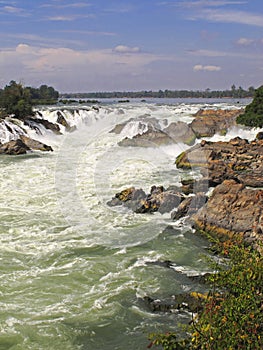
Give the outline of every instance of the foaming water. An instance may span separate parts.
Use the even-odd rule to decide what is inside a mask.
[[[63,115],[71,126],[77,125],[77,131],[69,133],[62,129],[62,135],[47,133],[38,134],[31,130],[31,136],[45,141],[53,147],[54,152],[46,154],[39,152],[17,157],[6,156],[0,157],[0,237],[1,241],[0,272],[1,285],[0,294],[0,348],[16,350],[115,349],[145,349],[147,345],[147,334],[153,331],[164,331],[173,330],[177,322],[188,322],[189,314],[155,314],[150,312],[142,301],[143,296],[165,298],[178,292],[201,289],[186,276],[207,271],[207,263],[201,258],[202,254],[207,254],[205,241],[193,234],[187,226],[174,223],[174,228],[166,229],[171,223],[168,215],[139,215],[121,207],[109,208],[106,203],[119,191],[130,186],[142,187],[148,193],[151,186],[179,184],[183,174],[175,168],[174,162],[177,155],[189,147],[181,144],[156,148],[120,148],[117,143],[125,136],[108,132],[118,123],[147,114],[161,123],[182,120],[189,122],[201,105],[163,105],[138,103],[121,106],[114,104],[101,106],[97,109],[88,108],[68,110],[62,109]],[[50,108],[41,111],[44,118],[56,123],[58,110]],[[172,269],[159,266],[153,262],[168,260],[173,262]],[[230,130],[231,135],[239,134],[240,130]]]

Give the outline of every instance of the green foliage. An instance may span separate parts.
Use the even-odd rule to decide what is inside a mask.
[[[163,350],[183,350],[190,349],[190,340],[186,339],[182,340],[178,340],[178,338],[176,334],[175,333],[155,334],[154,333],[149,335],[149,340],[151,340],[151,341],[147,348],[151,348],[154,346],[161,346]]]
[[[17,118],[22,119],[28,115],[32,115],[32,107],[29,90],[23,88],[22,84],[11,81],[9,85],[8,85],[1,91],[0,98],[0,106],[4,114],[5,115],[9,115],[14,114]]]
[[[154,339],[150,345],[160,345],[165,350],[176,350],[180,349],[189,350],[209,350],[220,349],[237,350],[241,349],[252,350],[259,350],[263,348],[263,256],[251,248],[237,245],[227,242],[222,244],[221,250],[225,257],[227,265],[227,268],[217,265],[218,272],[211,276],[211,289],[207,297],[204,301],[204,308],[193,320],[189,328],[192,338],[178,343],[176,335],[166,334],[152,336],[151,339]]]
[[[16,118],[24,120],[28,116],[34,114],[32,109],[33,105],[43,103],[41,104],[54,103],[58,99],[59,93],[55,91],[53,87],[48,87],[47,85],[43,85],[38,89],[30,87],[25,87],[20,83],[14,82],[16,81],[12,81],[2,90],[0,90],[0,105],[1,117],[3,117],[14,114]]]
[[[237,123],[248,126],[253,127],[263,127],[263,86],[262,86],[255,90],[255,95],[253,100],[250,104],[246,106],[244,114],[240,115],[237,119]]]
[[[233,245],[224,248],[224,252],[229,258],[227,270],[219,267],[219,272],[213,276],[212,280],[213,288],[209,295],[202,312],[192,324],[194,331],[192,335],[192,349],[238,349],[257,350],[262,349],[263,345],[262,333],[263,331],[263,320],[262,305],[263,291],[263,258],[259,253],[247,247]]]

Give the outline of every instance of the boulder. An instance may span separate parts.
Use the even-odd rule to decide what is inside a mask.
[[[21,135],[20,138],[26,146],[33,150],[48,151],[53,151],[52,147],[45,144],[39,141],[35,140],[23,135]]]
[[[225,134],[230,127],[236,125],[236,119],[239,115],[243,113],[243,109],[233,110],[224,110],[220,109],[216,110],[210,109],[201,109],[194,115],[195,119],[191,122],[190,126],[197,138],[210,137],[217,133]]]
[[[147,131],[141,134],[138,134],[131,138],[126,137],[117,144],[121,146],[146,147],[157,147],[162,145],[166,145],[173,144],[174,140],[166,133],[160,130],[154,129],[155,128],[149,126]]]
[[[146,198],[140,201],[140,206],[136,209],[136,213],[150,213],[158,211],[162,214],[169,212],[175,208],[179,205],[183,198],[181,194],[172,190],[167,191],[162,187],[164,186],[155,187],[157,186],[152,186],[150,193]]]
[[[18,155],[25,154],[31,149],[20,139],[16,139],[18,140],[12,140],[6,143],[2,144],[0,144],[0,154],[13,155]]]
[[[122,123],[116,125],[110,132],[113,133],[120,134],[126,126],[128,127],[134,125],[132,124],[137,123],[139,128],[140,128],[140,125],[142,130],[143,130],[143,126],[149,126],[155,129],[160,130],[161,130],[161,126],[158,119],[152,117],[151,118],[149,114],[145,114],[136,118],[131,118],[128,120]],[[163,123],[167,123],[166,119]]]
[[[170,211],[174,209],[179,205],[182,200],[183,196],[178,192],[170,189],[169,191],[164,189],[163,186],[152,186],[150,193],[146,194],[142,189],[136,189],[132,187],[125,189],[119,193],[116,194],[107,204],[110,206],[114,206],[123,205],[128,208],[132,210],[136,213],[152,213],[157,211],[162,214]]]
[[[192,217],[192,221],[195,228],[209,233],[220,238],[239,236],[249,243],[260,240],[263,241],[263,190],[259,189],[258,190],[247,188],[244,184],[234,180],[226,180],[215,188],[205,205],[196,213]]]
[[[177,122],[173,122],[166,127],[163,131],[166,133],[173,139],[175,143],[184,143],[188,145],[193,145],[195,141],[196,137],[195,133],[192,129],[188,124],[184,122],[179,121]]]

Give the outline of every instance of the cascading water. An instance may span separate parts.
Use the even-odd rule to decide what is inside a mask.
[[[77,130],[69,134],[61,127],[62,135],[55,135],[41,128],[41,134],[24,126],[24,132],[51,145],[55,152],[49,153],[35,152],[21,156],[0,156],[1,181],[0,186],[0,237],[1,241],[0,276],[1,280],[0,307],[0,349],[24,350],[127,349],[145,349],[147,345],[147,334],[151,332],[174,330],[178,322],[187,322],[190,316],[186,313],[151,313],[140,299],[146,296],[164,298],[183,291],[202,289],[186,276],[207,272],[207,263],[202,258],[202,254],[207,254],[206,243],[202,238],[194,235],[189,227],[181,222],[171,222],[169,214],[136,214],[121,207],[109,208],[106,203],[119,191],[129,186],[142,187],[147,193],[152,185],[172,185],[180,183],[183,174],[175,168],[174,162],[177,155],[189,146],[178,144],[154,148],[122,148],[116,143],[126,136],[131,137],[135,132],[125,127],[121,134],[109,133],[116,124],[145,115],[158,119],[161,125],[179,120],[190,122],[194,113],[205,105],[185,103],[154,103],[106,104],[93,108],[48,108],[39,110],[43,118],[56,123],[58,109],[71,127],[77,125]],[[15,126],[9,121],[3,121],[0,126],[2,142],[18,137],[23,125]],[[253,139],[257,130],[250,131],[232,128],[224,138],[246,135]],[[173,261],[173,270],[150,263],[165,260]],[[228,102],[211,106],[217,108],[236,108]],[[144,131],[147,124],[136,123],[136,132]],[[214,140],[224,137],[214,136]]]

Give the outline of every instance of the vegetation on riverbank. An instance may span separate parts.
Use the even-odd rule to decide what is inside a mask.
[[[151,342],[147,348],[157,347],[166,350],[204,350],[225,349],[232,350],[236,349],[259,350],[263,348],[263,285],[262,281],[263,277],[263,256],[258,252],[247,246],[231,241],[222,243],[217,242],[216,249],[218,253],[220,249],[221,263],[214,264],[214,267],[217,272],[210,277],[211,288],[209,293],[204,299],[203,310],[196,315],[187,329],[189,337],[185,339],[180,339],[175,333],[159,334],[154,334],[150,335]]]
[[[258,127],[262,128],[263,126],[263,86],[262,86],[255,90],[255,95],[253,100],[250,104],[246,106],[245,111],[245,113],[237,117],[237,123],[247,126],[252,127]]]
[[[33,115],[33,106],[40,104],[52,104],[56,103],[59,96],[59,93],[52,86],[42,85],[38,88],[26,87],[21,84],[14,81],[11,81],[4,89],[0,90],[0,117],[4,118],[5,117],[11,115],[15,115],[15,117],[22,120],[26,117]]]
[[[172,90],[146,91],[134,91],[122,92],[118,91],[112,92],[101,92],[79,93],[64,93],[59,96],[62,98],[90,99],[107,98],[115,98],[119,99],[126,98],[252,98],[255,92],[255,88],[251,86],[246,90],[241,87],[241,86],[237,88],[235,85],[232,85],[231,89],[225,90],[214,90],[207,89],[203,91],[199,90],[195,91],[191,90]]]

